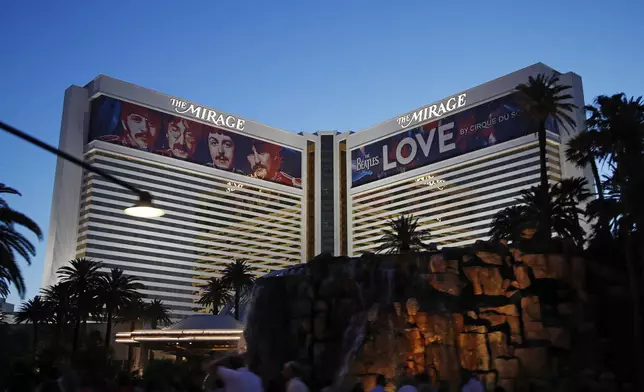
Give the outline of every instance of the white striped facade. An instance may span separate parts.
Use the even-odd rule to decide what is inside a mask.
[[[88,141],[90,101],[103,95],[168,114],[177,115],[174,97],[101,75],[84,87],[72,86],[66,90],[59,148],[151,194],[155,203],[167,213],[162,218],[142,219],[125,215],[123,210],[138,201],[136,195],[67,161],[58,158],[42,284],[44,288],[57,282],[56,271],[74,257],[88,257],[102,262],[104,271],[116,267],[137,278],[145,286],[141,291],[147,300],[160,299],[171,309],[174,319],[198,312],[199,287],[212,277],[219,277],[226,266],[234,260],[247,260],[256,276],[304,262],[323,250],[339,255],[357,256],[377,249],[387,221],[403,214],[413,214],[419,221],[421,229],[429,229],[438,247],[466,245],[487,238],[493,214],[514,204],[521,191],[539,184],[539,161],[536,135],[529,135],[357,186],[352,188],[351,151],[405,131],[397,117],[357,132],[324,131],[296,134],[245,119],[242,134],[302,152],[301,189],[96,140]],[[548,167],[551,182],[574,176],[593,177],[565,161],[563,147],[569,138],[584,127],[583,94],[580,77],[572,73],[561,74],[561,82],[573,86],[573,101],[579,109],[573,114],[578,127],[548,136]],[[520,83],[537,74],[555,72],[544,64],[539,63],[463,92],[467,97],[466,110],[508,94]],[[193,116],[190,121],[204,122]]]
[[[215,169],[206,168],[212,175],[154,162],[154,155],[147,159],[141,159],[98,148],[91,148],[85,155],[86,162],[152,194],[155,203],[167,213],[162,218],[142,219],[126,215],[123,210],[137,201],[137,196],[125,189],[91,173],[85,173],[82,186],[76,257],[87,257],[102,262],[104,272],[112,268],[122,268],[129,275],[135,276],[144,287],[141,291],[147,300],[161,299],[176,317],[191,315],[198,309],[199,289],[210,277],[220,277],[226,266],[234,260],[246,260],[256,276],[301,263],[305,237],[302,217],[303,205],[302,195],[268,189],[251,183],[241,176],[237,182],[218,176]]]
[[[431,241],[439,247],[453,247],[471,244],[478,240],[487,240],[493,217],[498,211],[516,204],[521,191],[540,184],[540,165],[537,135],[534,133],[400,173],[352,188],[351,172],[340,180],[347,184],[346,231],[349,257],[377,251],[381,243],[381,238],[389,220],[404,214],[418,218],[419,229],[429,229]],[[581,78],[572,72],[561,74],[541,62],[451,96],[467,96],[467,106],[432,120],[437,121],[443,117],[473,108],[512,93],[518,85],[539,74],[550,75],[557,72],[561,83],[570,86],[571,102],[578,108],[570,113],[576,126],[560,125],[559,134],[547,132],[547,163],[549,181],[553,182],[572,177],[586,177],[591,192],[593,188],[593,177],[588,168],[581,169],[566,161],[564,149],[568,140],[585,128],[584,98]],[[347,167],[352,163],[349,152],[406,131],[404,115],[383,122],[372,127],[346,135]],[[408,117],[422,109],[410,111]],[[414,127],[422,125],[419,121]]]
[[[478,240],[487,240],[494,214],[502,209],[516,204],[521,191],[539,184],[540,177],[538,144],[532,135],[497,146],[491,151],[482,151],[458,157],[458,161],[449,160],[424,167],[396,176],[405,178],[384,185],[356,187],[348,197],[350,209],[349,252],[352,257],[369,252],[375,252],[381,243],[380,239],[390,219],[398,218],[401,214],[412,215],[418,219],[419,229],[430,230],[432,241],[440,247],[469,245]],[[550,181],[558,181],[562,178],[558,138],[552,134],[547,147],[547,162]]]

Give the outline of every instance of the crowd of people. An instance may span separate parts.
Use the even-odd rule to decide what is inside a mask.
[[[202,370],[207,374],[202,383],[189,383],[178,380],[173,382],[136,378],[127,373],[123,373],[113,381],[93,374],[76,371],[70,363],[61,363],[58,368],[45,370],[41,381],[35,390],[39,392],[198,392],[263,392],[264,388],[261,378],[256,374],[247,368],[243,355],[230,355],[218,359],[204,362]],[[302,379],[304,372],[302,367],[294,362],[288,362],[283,367],[282,373],[285,383],[284,392],[310,392],[309,388]],[[30,391],[30,387],[22,388],[18,387],[20,391]],[[14,388],[5,391],[13,392]],[[5,392],[1,386],[0,391]]]
[[[229,355],[218,359],[205,361],[202,367],[205,377],[201,383],[196,382],[190,383],[179,381],[170,383],[134,378],[124,372],[115,380],[110,382],[100,378],[92,377],[76,372],[70,367],[63,367],[58,371],[43,375],[44,379],[36,389],[37,392],[198,392],[264,392],[265,388],[261,378],[247,367],[244,357],[240,355]],[[288,392],[310,392],[304,367],[295,362],[286,362],[282,368],[283,385],[270,389]],[[426,375],[423,374],[399,380],[397,388],[397,392],[440,392],[433,388],[430,378]],[[485,392],[483,384],[475,375],[469,375],[463,382],[460,392]],[[375,387],[371,388],[369,392],[385,392],[387,386],[391,380],[387,380],[384,375],[377,375]],[[353,385],[352,392],[361,392],[365,391],[363,384],[357,380]],[[320,392],[331,392],[335,390],[333,386],[329,385]],[[494,392],[503,392],[503,388],[497,388]]]

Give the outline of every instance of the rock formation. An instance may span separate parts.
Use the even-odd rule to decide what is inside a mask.
[[[589,327],[587,316],[583,314],[585,273],[583,259],[559,254],[525,253],[518,249],[484,243],[466,248],[444,249],[438,252],[388,256],[367,255],[356,259],[342,257],[320,256],[307,264],[259,279],[247,323],[246,338],[251,365],[270,386],[277,388],[281,363],[290,360],[297,360],[312,367],[311,382],[318,387],[332,385],[339,392],[359,377],[367,391],[374,386],[376,374],[384,374],[393,385],[403,377],[427,373],[435,385],[456,392],[465,373],[475,373],[490,390],[499,385],[507,391],[549,390],[557,385],[575,382],[580,364],[570,364],[579,348],[574,337],[582,330]],[[585,353],[594,351],[584,346]]]

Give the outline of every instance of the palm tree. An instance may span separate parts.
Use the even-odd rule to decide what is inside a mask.
[[[515,88],[520,92],[521,107],[530,120],[538,124],[538,133],[540,161],[541,210],[545,212],[540,216],[541,225],[544,229],[541,233],[545,239],[549,239],[551,235],[549,228],[551,227],[549,201],[547,196],[549,191],[546,156],[546,121],[551,118],[564,129],[566,124],[571,128],[575,128],[576,122],[570,115],[577,106],[567,101],[573,98],[570,94],[564,93],[572,86],[559,84],[559,77],[555,74],[551,76],[540,74],[535,77],[530,76],[527,83],[520,84]]]
[[[223,306],[230,302],[231,296],[228,288],[220,278],[211,278],[202,288],[202,292],[201,297],[198,302],[202,306],[206,307],[210,306],[213,315],[217,315],[221,306]]]
[[[167,325],[171,322],[169,309],[164,305],[162,301],[157,299],[153,299],[152,301],[145,306],[144,317],[146,321],[150,322],[152,330],[157,328],[159,324],[163,325]],[[154,361],[154,354],[153,350],[149,350],[149,359]]]
[[[489,234],[494,241],[504,240],[514,242],[520,241],[524,229],[531,226],[536,228],[536,222],[526,216],[526,209],[524,205],[515,205],[499,211],[494,215],[492,225]]]
[[[604,160],[606,154],[602,151],[599,145],[599,141],[601,136],[596,129],[588,129],[572,137],[568,142],[566,146],[565,154],[568,161],[573,163],[579,168],[584,168],[589,165],[591,168],[596,188],[598,198],[603,199],[604,195],[601,179],[597,165],[597,160]]]
[[[563,238],[573,238],[577,246],[583,246],[585,232],[579,222],[584,211],[577,206],[589,198],[590,194],[587,190],[587,181],[582,178],[573,178],[564,180],[551,186],[547,195],[549,210],[551,214],[550,226],[548,230],[553,231]],[[545,212],[541,209],[543,197],[540,186],[521,191],[521,195],[517,200],[518,205],[512,206],[499,211],[495,214],[489,234],[494,240],[502,240],[519,241],[523,236],[524,230],[530,228],[536,229],[537,233],[544,230],[540,217]]]
[[[234,294],[234,304],[235,308],[234,317],[239,321],[240,307],[240,301],[243,294],[248,291],[253,284],[255,279],[251,272],[252,270],[250,266],[244,260],[238,260],[228,264],[224,271],[222,278],[222,281],[226,287],[233,290]]]
[[[592,200],[586,207],[586,215],[589,221],[594,222],[593,227],[593,241],[590,246],[600,248],[604,246],[606,241],[611,242],[622,233],[621,226],[623,226],[621,221],[626,213],[624,206],[620,201],[619,196],[619,187],[612,176],[606,176],[602,186],[605,192],[604,198]]]
[[[121,322],[130,322],[130,331],[134,331],[136,327],[136,323],[145,319],[146,305],[138,295],[134,299],[128,302],[118,310],[117,319]],[[133,346],[129,344],[128,347],[128,351],[126,361],[126,368],[129,372],[131,368],[131,361],[133,350]]]
[[[135,282],[136,277],[124,275],[123,269],[114,268],[106,275],[104,279],[100,281],[98,289],[98,300],[100,304],[104,305],[105,309],[106,320],[105,349],[109,348],[111,339],[112,322],[115,314],[124,306],[138,298],[139,294],[136,290],[143,288],[143,285]]]
[[[44,301],[42,301],[40,296],[36,296],[33,298],[23,303],[20,308],[15,317],[16,323],[29,322],[33,324],[33,357],[35,360],[38,341],[38,325],[47,321],[50,316],[49,310]]]
[[[150,323],[152,329],[157,329],[159,324],[163,325],[167,325],[171,322],[170,313],[168,309],[161,300],[154,299],[145,306],[144,319]]]
[[[38,240],[42,240],[42,233],[38,225],[32,220],[25,215],[10,208],[8,203],[0,196],[0,280],[13,284],[16,288],[21,298],[24,296],[26,288],[20,269],[17,263],[18,257],[22,257],[30,266],[31,262],[31,257],[35,256],[35,247],[18,229],[19,226],[23,227],[37,236]],[[4,193],[8,194],[21,195],[18,191],[0,184],[0,194]]]
[[[69,284],[70,292],[75,300],[75,322],[73,340],[73,352],[77,351],[81,322],[85,324],[90,313],[97,309],[97,290],[104,278],[102,274],[99,272],[100,264],[92,260],[84,258],[78,258],[70,261],[69,265],[60,268],[57,273],[61,279],[61,283]]]
[[[630,287],[633,318],[633,346],[637,368],[644,367],[642,332],[642,282],[644,282],[644,229],[644,210],[641,202],[644,198],[644,174],[641,170],[644,166],[644,102],[641,97],[629,99],[622,93],[609,96],[597,96],[594,106],[587,107],[591,115],[588,122],[589,127],[597,131],[599,149],[605,155],[613,174],[603,184],[608,190],[606,197],[612,201],[607,203],[591,202],[594,212],[600,211],[607,215],[613,213],[608,219],[613,223],[618,225],[618,239],[624,246],[624,252]],[[639,374],[638,389],[644,389],[644,374]],[[606,233],[600,233],[602,238],[610,238]],[[639,274],[639,279],[634,277]]]
[[[623,93],[610,96],[600,96],[596,98],[596,106],[588,108],[592,114],[589,122],[598,132],[602,150],[613,169],[613,181],[619,186],[619,197],[624,204],[627,213],[633,214],[633,222],[644,228],[644,211],[639,207],[644,191],[644,176],[641,171],[644,163],[644,102],[641,97],[627,99]]]
[[[58,283],[41,290],[41,296],[51,313],[52,322],[56,324],[55,344],[59,346],[62,342],[63,332],[66,324],[73,319],[73,315],[75,311],[74,306],[74,300],[71,298],[70,283]]]
[[[387,254],[397,253],[402,254],[411,251],[417,251],[425,249],[429,249],[430,231],[426,229],[418,229],[418,219],[413,217],[413,215],[406,215],[402,214],[398,219],[390,219],[387,228],[383,230],[380,240],[381,244],[375,253],[384,252]]]
[[[563,236],[568,236],[572,237],[578,247],[583,247],[585,239],[585,232],[580,223],[581,217],[584,216],[584,210],[578,207],[591,197],[587,179],[581,177],[567,178],[552,186],[551,191],[551,196],[554,201],[552,205],[553,230]]]

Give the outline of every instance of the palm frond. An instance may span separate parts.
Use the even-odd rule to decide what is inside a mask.
[[[131,276],[125,275],[124,270],[117,268],[112,268],[109,273],[103,275],[103,278],[99,281],[97,289],[97,298],[99,303],[106,306],[106,308],[113,311],[117,311],[131,301],[133,301],[140,296],[137,290],[143,289],[143,285],[137,282],[135,277]]]
[[[49,310],[45,303],[42,300],[40,296],[35,296],[34,298],[22,303],[22,304],[15,316],[16,323],[30,322],[34,324],[42,323],[49,319]]]
[[[411,215],[402,215],[397,219],[390,219],[387,224],[388,227],[382,231],[382,236],[379,241],[381,245],[377,248],[376,253],[383,252],[387,254],[400,253],[411,251],[429,250],[430,246],[429,242],[431,238],[431,232],[427,229],[419,229],[418,220]]]
[[[559,79],[557,75],[547,76],[543,74],[539,74],[535,77],[529,76],[527,83],[522,83],[516,86],[516,89],[519,93],[519,100],[522,108],[528,117],[536,121],[545,121],[548,117],[552,117],[558,125],[567,130],[575,128],[576,122],[570,114],[578,107],[569,101],[574,97],[570,94],[566,92],[573,87],[567,85],[559,84]]]
[[[222,307],[232,301],[232,296],[229,288],[225,283],[225,282],[218,278],[211,278],[202,288],[201,296],[197,303],[205,307],[211,307],[214,315]]]
[[[252,285],[255,279],[252,273],[252,267],[243,260],[236,260],[226,266],[221,279],[224,285],[232,289],[239,287],[240,289]]]
[[[37,223],[25,215],[21,213],[10,208],[0,208],[0,223],[8,226],[15,225],[19,225],[24,227],[36,235],[40,241],[42,238],[42,232],[40,228]]]
[[[146,305],[144,315],[144,319],[149,322],[156,325],[165,325],[170,324],[171,320],[169,311],[162,301],[157,299],[154,299]]]

